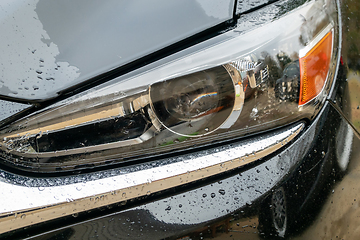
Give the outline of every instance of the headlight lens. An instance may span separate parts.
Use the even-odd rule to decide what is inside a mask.
[[[150,111],[154,112],[157,119],[163,127],[176,134],[189,137],[194,136],[202,136],[210,133],[216,130],[224,123],[231,113],[234,106],[235,101],[241,101],[235,92],[236,88],[240,90],[238,83],[233,81],[225,68],[222,66],[198,72],[174,79],[154,84],[150,89],[149,98],[151,105]]]
[[[333,49],[336,44],[336,22],[329,20],[327,14],[323,16],[327,23],[312,27],[320,30],[315,31],[309,42],[304,43],[301,29],[306,25],[299,14],[292,14],[270,24],[271,28],[264,26],[245,34],[234,31],[227,33],[226,41],[215,39],[209,40],[201,50],[188,49],[179,57],[174,56],[172,61],[162,60],[153,68],[126,75],[88,92],[57,103],[3,128],[0,133],[1,141],[1,155],[4,161],[22,169],[50,172],[61,170],[70,170],[98,165],[117,163],[158,155],[195,146],[201,146],[264,131],[303,119],[312,120],[323,103],[331,87],[336,59]],[[292,22],[292,28],[287,25],[290,18]],[[309,10],[304,8],[304,15]]]

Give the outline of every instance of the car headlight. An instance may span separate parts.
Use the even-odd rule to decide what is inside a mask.
[[[301,120],[312,120],[324,102],[331,88],[336,62],[334,47],[336,42],[336,22],[324,14],[322,21],[313,26],[311,22],[304,22],[301,15],[296,18],[292,17],[290,26],[285,18],[271,23],[271,28],[265,25],[250,32],[231,31],[113,80],[86,92],[58,102],[4,127],[0,132],[1,146],[1,156],[4,162],[21,169],[34,171],[49,172],[78,169],[107,164],[113,164],[156,156],[168,153],[225,141],[265,131]]]

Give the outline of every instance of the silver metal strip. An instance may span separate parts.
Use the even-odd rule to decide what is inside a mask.
[[[150,168],[137,169],[112,176],[100,178],[101,172],[92,174],[96,180],[79,182],[75,181],[79,176],[63,177],[58,184],[53,186],[37,184],[32,185],[13,183],[11,179],[22,178],[18,176],[0,170],[0,187],[3,197],[0,207],[0,233],[2,233],[47,221],[117,203],[125,202],[129,200],[179,186],[234,169],[262,158],[281,148],[297,136],[304,127],[303,122],[295,125],[245,140],[230,146],[225,146],[177,157],[177,161],[166,159]],[[42,178],[42,182],[54,182],[51,178]],[[35,178],[27,178],[34,182],[39,180]]]
[[[67,156],[69,155],[82,153],[88,151],[88,152],[99,151],[107,149],[112,149],[139,144],[151,139],[157,130],[154,126],[152,126],[144,133],[140,136],[136,138],[125,140],[118,142],[114,142],[92,146],[82,147],[74,149],[65,150],[61,150],[54,152],[47,152],[41,153],[43,152],[36,152],[34,153],[28,152],[23,153],[21,152],[17,154],[23,157],[33,158],[37,157],[48,158],[52,157]],[[10,153],[13,150],[9,150]],[[5,146],[4,149],[5,151]]]
[[[332,30],[333,32],[333,28],[332,24],[329,24],[305,47],[304,48],[299,50],[299,58],[302,58],[306,56],[306,54],[310,52],[319,42],[324,37]],[[334,38],[334,33],[333,35],[333,40]],[[332,45],[333,43],[335,41],[332,41]],[[332,48],[333,50],[333,47]]]
[[[341,11],[340,4],[339,0],[336,1],[336,2],[338,18],[337,20],[338,24],[338,40],[337,51],[337,55],[336,66],[340,66],[341,62],[342,44],[342,30],[343,32],[342,25],[342,16]],[[334,74],[333,83],[328,95],[328,100],[333,95],[334,89],[336,85],[337,78],[339,69],[339,67],[337,67]]]

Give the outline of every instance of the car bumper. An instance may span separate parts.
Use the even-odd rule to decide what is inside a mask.
[[[47,237],[68,233],[72,236],[99,234],[109,234],[114,238],[121,235],[129,239],[153,236],[150,238],[162,238],[182,235],[238,213],[242,216],[248,216],[256,212],[260,202],[275,189],[284,184],[305,184],[296,201],[304,205],[309,195],[314,193],[314,186],[324,182],[317,178],[324,165],[331,166],[333,155],[329,146],[334,143],[330,140],[342,118],[331,104],[327,102],[318,116],[308,127],[303,122],[278,130],[245,140],[216,148],[156,162],[136,167],[132,166],[91,174],[60,178],[34,178],[20,176],[4,171],[0,172],[3,196],[16,195],[17,199],[7,198],[2,206],[1,231],[4,237],[23,237],[26,233],[34,237]],[[50,231],[44,231],[44,226],[49,226]],[[267,151],[255,147],[264,148],[265,142]],[[20,231],[24,226],[27,231]],[[268,152],[270,147],[272,153]]]

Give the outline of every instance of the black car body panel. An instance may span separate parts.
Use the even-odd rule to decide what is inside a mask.
[[[144,204],[139,205],[135,202],[131,203],[136,206],[125,210],[121,204],[110,209],[105,209],[99,212],[101,216],[75,223],[61,229],[38,235],[34,238],[44,239],[67,236],[71,239],[85,239],[93,235],[103,238],[126,239],[158,239],[188,236],[196,237],[199,233],[216,236],[216,229],[210,226],[226,226],[226,221],[237,221],[250,218],[259,219],[258,225],[260,230],[268,234],[271,228],[265,224],[269,219],[269,205],[267,199],[270,193],[281,187],[285,187],[293,208],[293,216],[296,216],[297,228],[306,222],[307,218],[301,222],[301,213],[309,211],[308,203],[312,207],[315,203],[310,199],[317,193],[321,191],[331,175],[334,158],[334,153],[329,149],[334,149],[334,143],[330,137],[331,133],[322,127],[331,125],[333,130],[337,130],[341,117],[337,111],[328,103],[322,113],[307,130],[285,150],[272,155],[258,163],[219,176],[194,186],[190,186],[165,193],[168,197],[162,198],[161,195]],[[312,191],[313,186],[320,187],[317,191]],[[79,214],[75,219],[87,218]],[[74,222],[74,217],[69,220]]]

